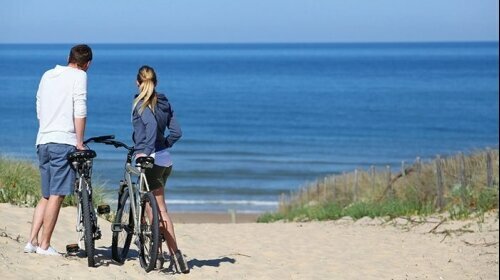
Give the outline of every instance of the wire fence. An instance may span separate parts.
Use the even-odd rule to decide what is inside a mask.
[[[363,201],[380,202],[391,199],[411,199],[432,204],[439,211],[443,210],[449,205],[455,203],[470,204],[469,207],[474,207],[474,195],[486,189],[498,192],[499,180],[499,149],[487,149],[467,155],[460,153],[447,157],[437,155],[432,159],[425,161],[418,157],[412,163],[402,162],[399,171],[388,166],[371,166],[367,169],[356,169],[351,172],[328,176],[303,186],[299,190],[281,194],[278,212],[285,212],[293,208],[324,203],[336,203],[344,206],[356,202]]]

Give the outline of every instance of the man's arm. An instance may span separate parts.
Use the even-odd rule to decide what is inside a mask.
[[[40,120],[40,92],[42,87],[43,79],[43,75],[42,77],[39,84],[36,96],[36,107],[37,119]]]
[[[84,118],[74,118],[75,131],[76,135],[77,142],[76,147],[79,150],[84,150],[85,148],[83,144],[84,134],[86,122],[86,117],[82,117]]]
[[[83,73],[79,80],[75,84],[73,96],[74,114],[74,122],[76,138],[77,142],[75,147],[80,150],[86,149],[83,145],[84,134],[86,122],[87,108],[86,104],[87,84],[87,77],[86,73]]]

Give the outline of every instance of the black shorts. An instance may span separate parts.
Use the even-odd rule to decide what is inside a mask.
[[[155,165],[154,164],[153,168],[147,169],[145,171],[146,178],[149,186],[150,191],[163,187],[165,187],[166,183],[167,180],[170,174],[171,174],[172,166],[166,167]]]

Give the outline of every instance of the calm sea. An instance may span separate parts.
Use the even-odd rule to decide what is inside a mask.
[[[171,151],[174,161],[174,172],[169,180],[166,196],[171,211],[265,211],[276,209],[278,196],[322,176],[371,166],[399,166],[402,160],[410,162],[419,156],[427,160],[437,154],[445,155],[487,147],[498,147],[499,139],[499,43],[424,43],[418,44],[305,44],[125,45],[93,45],[94,60],[88,74],[89,80],[87,137],[113,133],[119,139],[131,145],[130,108],[135,91],[136,70],[144,63],[154,67],[159,77],[159,91],[167,94],[180,121],[184,135]],[[37,129],[35,109],[35,96],[39,80],[44,71],[58,64],[65,65],[70,45],[0,45],[0,155],[35,160],[35,140]],[[97,181],[103,182],[113,199],[125,159],[125,151],[95,144],[90,147],[98,152],[94,172]]]

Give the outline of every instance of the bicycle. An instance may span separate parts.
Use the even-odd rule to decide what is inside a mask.
[[[154,162],[154,158],[150,157],[143,157],[137,158],[135,166],[132,165],[132,160],[134,149],[119,141],[107,139],[99,142],[109,145],[113,145],[116,148],[124,148],[128,150],[124,171],[124,179],[120,181],[120,186],[118,194],[118,203],[115,220],[112,224],[112,258],[119,263],[124,263],[129,250],[133,235],[137,236],[134,243],[138,246],[139,252],[139,258],[141,266],[148,272],[154,269],[156,265],[160,243],[159,222],[159,215],[157,203],[154,195],[150,192],[148,183],[145,176],[145,169],[153,167]],[[137,182],[132,182],[132,176],[137,176]]]
[[[95,240],[100,239],[102,235],[97,220],[96,211],[93,206],[92,196],[93,192],[91,181],[93,160],[96,156],[95,151],[88,149],[86,150],[78,150],[68,155],[67,159],[76,172],[75,189],[75,196],[77,200],[77,212],[76,227],[78,244],[67,244],[66,249],[68,253],[75,253],[80,249],[83,241],[84,249],[88,262],[89,267],[95,267]],[[112,139],[114,136],[109,135],[89,138],[83,144],[88,148],[87,144],[91,142],[95,142]],[[105,214],[110,212],[110,205],[99,205],[97,211],[100,214]]]

